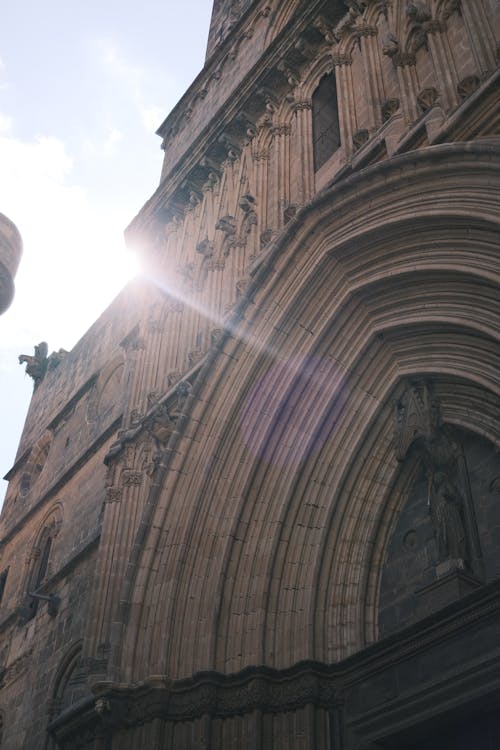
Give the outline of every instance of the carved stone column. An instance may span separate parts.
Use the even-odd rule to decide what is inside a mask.
[[[351,60],[350,56],[342,54],[333,54],[332,58],[335,69],[338,103],[341,148],[342,147],[348,157],[353,151],[353,135],[357,130],[355,100],[352,77]]]
[[[396,68],[400,93],[401,105],[406,122],[410,124],[416,121],[421,113],[418,106],[418,79],[415,64],[415,57],[410,54],[401,54],[394,62]]]
[[[368,125],[369,129],[374,130],[378,128],[382,123],[382,105],[386,101],[386,97],[380,57],[380,48],[377,33],[377,28],[373,26],[363,26],[361,30],[360,45],[366,79],[366,84],[369,104],[368,111],[369,120]]]
[[[309,100],[299,100],[294,103],[296,126],[297,152],[300,156],[298,165],[290,165],[293,171],[299,170],[297,177],[297,203],[303,205],[311,199],[313,192],[314,175],[313,162],[313,143],[312,120],[312,102]]]
[[[441,102],[444,110],[448,111],[456,105],[459,100],[457,89],[458,78],[454,60],[446,32],[446,25],[438,21],[433,21],[428,24],[428,30],[427,39],[428,45],[436,72],[436,78],[444,83],[440,87]]]
[[[279,226],[282,226],[284,212],[290,202],[290,138],[291,128],[289,124],[282,124],[273,126],[272,131],[274,142],[274,162],[273,166],[274,174],[274,184],[276,192],[274,199],[277,203],[278,207],[278,218]]]
[[[497,65],[495,54],[496,43],[490,21],[482,0],[466,0],[460,3],[460,8],[469,37],[472,53],[475,59],[479,73],[486,73],[495,69]]]

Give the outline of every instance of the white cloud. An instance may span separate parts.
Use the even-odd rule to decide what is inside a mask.
[[[6,132],[10,130],[12,126],[12,118],[8,117],[9,116],[3,115],[0,111],[0,134]]]
[[[118,145],[124,138],[123,134],[118,128],[109,128],[102,142],[98,142],[88,137],[85,138],[82,143],[82,149],[85,156],[94,158],[95,157],[111,157],[116,154]]]
[[[0,338],[3,347],[18,346],[21,341],[36,342],[47,339],[50,349],[70,348],[110,301],[126,280],[122,229],[128,218],[110,214],[105,205],[92,205],[85,190],[70,180],[74,161],[63,142],[55,138],[39,137],[32,141],[22,141],[13,137],[2,136],[0,140],[0,209],[18,225],[23,239],[24,253],[16,280],[16,295],[14,305],[0,318]],[[111,130],[107,140],[107,147],[112,148],[121,138],[119,131]]]
[[[150,96],[147,92],[151,89],[152,81],[158,78],[158,74],[139,65],[134,64],[127,60],[115,44],[108,41],[99,40],[97,44],[100,60],[106,72],[116,81],[123,85],[127,97],[131,99],[139,115],[141,122],[148,133],[155,132],[165,118],[166,113],[165,105],[161,107],[155,104],[150,103]],[[181,91],[175,79],[165,71],[161,72],[161,86],[163,94],[168,97],[169,91],[172,98],[180,95]]]
[[[155,105],[151,105],[143,108],[141,114],[142,121],[147,130],[154,133],[162,123],[165,118],[165,113],[164,109]]]
[[[9,85],[8,81],[6,79],[6,73],[7,69],[5,64],[0,57],[0,91],[8,89]]]

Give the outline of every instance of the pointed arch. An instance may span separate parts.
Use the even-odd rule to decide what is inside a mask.
[[[287,227],[256,274],[246,299],[230,322],[230,329],[201,372],[184,425],[185,433],[173,439],[169,470],[158,481],[149,508],[153,515],[143,526],[145,540],[121,599],[130,603],[123,644],[114,644],[113,660],[125,679],[136,680],[156,672],[180,677],[204,668],[232,672],[257,662],[280,668],[309,657],[330,662],[358,651],[376,638],[376,566],[381,567],[384,534],[391,520],[390,490],[397,482],[398,467],[392,444],[392,398],[402,378],[414,374],[432,375],[442,390],[447,419],[474,430],[474,422],[499,445],[497,414],[491,406],[500,395],[500,353],[498,309],[491,302],[499,296],[498,217],[493,207],[500,192],[498,147],[477,143],[435,147],[375,165],[317,196]]]

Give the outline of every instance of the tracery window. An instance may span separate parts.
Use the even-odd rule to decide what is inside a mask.
[[[312,97],[313,141],[314,170],[318,171],[340,146],[340,134],[335,73],[324,75]]]

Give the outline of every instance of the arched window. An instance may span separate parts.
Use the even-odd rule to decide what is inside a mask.
[[[30,577],[29,589],[28,593],[37,592],[42,585],[46,577],[52,543],[52,536],[47,536],[43,541],[40,551],[40,555]],[[30,610],[30,618],[35,616],[38,609],[39,599],[30,596],[29,608]]]
[[[60,506],[56,505],[45,518],[36,536],[29,555],[29,568],[25,588],[25,617],[27,621],[36,615],[41,600],[30,595],[36,593],[43,593],[39,591],[50,576],[50,562],[54,539],[57,535],[61,526],[62,518]]]
[[[338,113],[335,73],[324,75],[312,97],[313,139],[314,171],[318,171],[323,164],[327,161],[340,146],[340,133]]]

